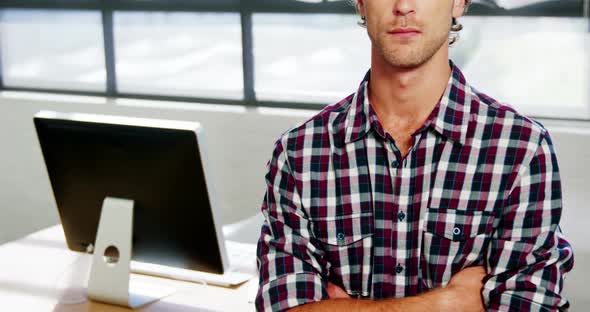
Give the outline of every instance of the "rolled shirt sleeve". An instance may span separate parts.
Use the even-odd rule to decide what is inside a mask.
[[[268,164],[266,179],[267,187],[261,210],[265,218],[257,248],[257,260],[259,271],[259,287],[255,302],[257,311],[283,311],[299,305],[327,298],[325,277],[327,274],[323,251],[317,248],[313,237],[310,232],[310,222],[301,204],[300,194],[297,189],[296,183],[290,168],[286,151],[280,139],[275,145],[272,157]]]
[[[506,202],[497,231],[491,241],[487,260],[488,276],[484,279],[483,298],[488,311],[554,311],[566,309],[570,304],[561,294],[565,273],[572,269],[574,260],[572,248],[562,235],[559,225],[562,208],[562,200],[561,185],[557,161],[549,133],[545,129],[537,145],[536,150],[519,170]]]

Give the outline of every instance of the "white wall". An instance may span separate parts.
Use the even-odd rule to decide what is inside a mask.
[[[162,104],[143,103],[149,107],[138,107],[131,104],[120,105],[110,101],[98,104],[81,103],[75,98],[63,101],[47,101],[18,98],[9,98],[5,93],[0,99],[0,117],[2,150],[0,158],[0,242],[17,238],[30,232],[59,222],[47,175],[31,117],[39,110],[109,114],[181,120],[197,121],[202,123],[209,143],[209,156],[215,178],[214,185],[220,199],[222,220],[226,223],[233,222],[254,214],[259,211],[265,189],[264,180],[266,162],[269,158],[275,141],[284,130],[306,119],[301,113],[297,116],[265,115],[254,109],[192,104],[185,105],[172,103],[165,109],[160,108]]]
[[[311,116],[314,112],[289,110],[264,110],[194,104],[158,103],[141,101],[123,102],[106,101],[101,98],[92,99],[93,103],[86,103],[88,98],[35,96],[0,92],[0,208],[0,243],[17,238],[31,232],[59,222],[48,179],[32,122],[32,115],[40,110],[110,114],[195,121],[201,122],[205,129],[209,145],[209,155],[216,178],[215,185],[219,196],[224,224],[258,213],[264,190],[265,164],[270,156],[274,142],[282,132]],[[590,305],[590,297],[584,291],[586,281],[590,276],[590,241],[584,238],[588,233],[587,227],[590,222],[590,205],[586,196],[590,174],[590,122],[540,121],[549,129],[554,141],[563,180],[564,202],[562,229],[575,248],[575,270],[567,276],[566,293],[572,302],[572,311],[581,311]]]

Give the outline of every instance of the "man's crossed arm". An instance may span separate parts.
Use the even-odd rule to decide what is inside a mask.
[[[471,267],[465,269],[454,275],[446,287],[432,290],[417,296],[395,299],[389,299],[376,301],[360,299],[351,299],[346,292],[337,286],[328,283],[327,291],[330,299],[302,305],[289,310],[293,312],[310,312],[333,311],[344,312],[355,311],[378,312],[384,311],[393,312],[402,311],[406,312],[419,311],[425,312],[429,311],[446,312],[444,311],[463,312],[475,312],[484,311],[481,295],[483,285],[482,281],[486,274],[482,267]]]

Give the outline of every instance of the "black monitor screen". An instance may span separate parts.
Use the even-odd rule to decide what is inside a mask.
[[[134,200],[132,260],[216,273],[223,273],[223,269],[196,135],[194,131],[40,118],[35,118],[35,124],[52,187],[69,248],[78,251],[85,251],[88,245],[95,242],[96,234],[103,201],[107,196]]]

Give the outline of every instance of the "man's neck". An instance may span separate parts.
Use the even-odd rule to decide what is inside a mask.
[[[386,130],[396,129],[403,131],[419,127],[435,106],[446,88],[451,72],[448,61],[448,48],[444,45],[430,60],[418,67],[410,69],[404,69],[391,66],[374,48],[372,52],[371,73],[369,88],[369,101]]]

